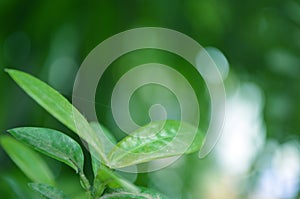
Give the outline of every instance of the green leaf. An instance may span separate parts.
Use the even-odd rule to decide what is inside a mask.
[[[4,70],[10,75],[21,88],[41,106],[57,119],[73,131],[79,136],[87,142],[89,146],[93,148],[93,152],[107,164],[106,158],[102,144],[99,138],[92,129],[87,121],[81,113],[64,97],[58,92],[54,89],[45,83],[38,79],[26,73],[20,71],[9,69]]]
[[[96,122],[91,122],[90,125],[102,142],[104,146],[104,151],[106,155],[110,152],[112,148],[116,145],[117,141],[113,135],[112,135],[108,129]],[[101,163],[100,162],[96,156],[92,155],[92,166],[94,175],[96,176]],[[90,150],[92,150],[91,148]]]
[[[100,139],[102,141],[104,148],[105,153],[108,154],[111,150],[117,143],[117,141],[116,139],[108,129],[102,125],[96,122],[91,122],[90,125],[91,127]]]
[[[111,188],[124,188],[124,189],[133,193],[138,193],[140,192],[139,188],[134,185],[116,174],[111,170],[105,166],[104,165],[100,165],[98,172],[94,180],[94,192],[95,196],[101,196],[98,194],[101,194],[103,190],[103,185],[107,185]]]
[[[119,142],[115,148],[111,151],[108,157],[111,167],[115,168],[119,168],[141,163],[148,162],[157,159],[191,153],[199,150],[202,144],[203,139],[203,135],[200,130],[193,126],[187,123],[179,121],[168,120],[164,121],[160,121],[152,122],[147,125],[143,127],[138,129],[125,138]]]
[[[93,171],[94,176],[96,176],[100,167],[101,167],[101,163],[96,157],[91,154],[92,169]]]
[[[21,143],[12,138],[8,136],[3,136],[1,137],[0,138],[0,142],[2,146],[7,153],[10,157],[16,164],[25,174],[26,176],[35,182],[45,183],[53,185],[55,184],[53,175],[51,171],[47,165],[43,160],[37,153]]]
[[[47,198],[48,199],[68,199],[68,197],[62,191],[55,187],[47,185],[48,184],[36,183],[30,183],[28,184],[31,189],[39,193],[43,196]]]
[[[32,127],[23,127],[19,128],[14,128],[7,131],[14,136],[18,140],[31,146],[35,149],[42,153],[60,161],[65,163],[74,169],[78,172],[83,170],[84,158],[80,145],[68,136],[58,131],[52,129]]]
[[[151,189],[141,188],[141,192],[139,193],[133,193],[126,191],[123,190],[119,190],[115,192],[106,194],[99,199],[167,199],[167,197]]]

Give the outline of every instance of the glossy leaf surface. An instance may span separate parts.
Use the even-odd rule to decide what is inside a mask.
[[[147,125],[138,129],[131,134],[126,137],[118,143],[116,147],[111,151],[108,157],[112,167],[117,168],[124,167],[132,165],[151,161],[157,159],[191,153],[199,150],[202,144],[203,138],[203,134],[195,127],[187,123],[178,121],[168,120],[166,121],[158,121],[150,123]]]

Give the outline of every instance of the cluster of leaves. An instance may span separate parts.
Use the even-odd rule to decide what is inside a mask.
[[[81,184],[86,193],[86,198],[166,198],[161,194],[145,188],[138,187],[115,173],[114,169],[151,161],[157,159],[179,155],[183,153],[191,153],[197,151],[201,147],[203,136],[198,130],[193,142],[185,151],[178,150],[178,144],[185,144],[174,142],[176,136],[181,142],[185,141],[184,137],[192,136],[195,128],[187,123],[169,120],[152,122],[142,128],[138,129],[118,143],[111,133],[101,125],[95,122],[89,123],[81,113],[66,99],[62,95],[42,81],[26,73],[15,70],[6,70],[19,86],[41,106],[57,119],[74,132],[87,143],[91,153],[94,177],[93,184],[88,180],[83,172],[84,162],[84,156],[81,148],[79,144],[71,138],[63,133],[53,129],[34,127],[21,127],[7,130],[13,137],[6,135],[0,137],[0,143],[4,149],[11,158],[19,167],[33,182],[28,185],[31,189],[41,194],[43,197],[53,199],[68,198],[62,191],[55,187],[56,182],[51,171],[48,166],[32,148],[48,156],[64,163],[74,169],[79,176]],[[148,136],[155,132],[150,140]],[[180,126],[181,130],[181,134],[177,131]]]

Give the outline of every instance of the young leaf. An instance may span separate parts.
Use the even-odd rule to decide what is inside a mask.
[[[122,188],[133,193],[139,193],[139,188],[134,185],[116,174],[111,170],[106,167],[107,166],[101,165],[98,170],[98,172],[94,180],[94,192],[95,196],[100,196],[96,193],[102,193],[101,191],[103,191],[103,184],[106,185],[107,185],[111,188]]]
[[[26,176],[35,182],[45,183],[53,185],[55,184],[53,175],[51,171],[47,165],[43,160],[37,153],[26,146],[23,145],[23,144],[8,136],[4,136],[0,137],[0,144],[1,144],[3,148],[20,169],[24,172]]]
[[[35,149],[41,152],[46,155],[65,163],[74,169],[78,172],[83,170],[84,158],[80,145],[68,136],[58,131],[52,129],[32,127],[23,127],[19,128],[14,128],[7,131],[14,136],[18,140],[31,146]]]
[[[60,190],[55,187],[47,185],[48,184],[36,183],[30,183],[28,184],[31,189],[39,193],[44,197],[45,197],[49,199],[68,199],[68,197]]]
[[[169,120],[165,121],[160,121],[152,122],[147,125],[143,127],[138,129],[122,140],[118,143],[116,147],[112,150],[108,156],[110,163],[111,167],[115,168],[119,168],[141,163],[148,162],[152,160],[168,157],[191,153],[199,150],[202,144],[203,138],[203,134],[195,127],[191,125],[184,122],[178,121]]]
[[[133,199],[167,199],[167,197],[157,192],[152,190],[152,189],[141,188],[141,192],[139,193],[132,193],[124,190],[120,190],[110,193],[103,195],[105,196],[100,197],[100,199],[130,199],[128,198]]]
[[[20,71],[9,69],[4,70],[10,75],[21,88],[41,106],[57,119],[69,128],[76,133],[89,144],[89,146],[93,148],[93,152],[106,163],[106,157],[104,153],[103,147],[100,140],[92,129],[87,121],[81,113],[65,98],[59,93],[51,87],[45,83],[38,79],[26,73]]]

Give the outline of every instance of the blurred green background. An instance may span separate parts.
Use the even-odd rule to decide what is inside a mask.
[[[189,0],[185,1],[173,0],[147,0],[124,1],[119,0],[84,2],[74,0],[56,1],[33,1],[1,0],[0,5],[0,130],[3,134],[7,129],[19,126],[42,126],[61,130],[79,141],[79,139],[48,114],[27,96],[4,72],[3,68],[13,68],[28,72],[47,82],[71,100],[73,82],[78,68],[89,52],[102,41],[115,34],[132,28],[152,26],[170,28],[188,35],[205,47],[222,71],[227,91],[227,115],[223,134],[216,148],[205,159],[199,160],[196,154],[185,156],[168,168],[147,174],[129,175],[130,179],[140,185],[156,189],[173,199],[196,199],[200,198],[211,199],[236,199],[240,198],[259,199],[300,199],[300,147],[299,143],[300,129],[300,1],[294,0],[281,1],[277,0],[244,1],[226,0]],[[96,105],[100,121],[110,129],[119,140],[124,136],[112,119],[109,101],[113,85],[126,70],[139,64],[151,62],[159,62],[167,64],[179,70],[185,68],[182,72],[189,76],[199,98],[202,117],[201,127],[205,129],[209,117],[209,96],[203,82],[187,63],[169,54],[157,51],[146,50],[131,53],[121,58],[110,67],[101,81],[104,86],[97,91]],[[1,198],[33,198],[38,196],[32,194],[26,185],[29,181],[18,169],[1,148],[0,150],[0,188]],[[146,124],[149,120],[147,111],[150,105],[162,99],[173,119],[178,119],[178,104],[171,94],[160,88],[145,88],[137,93],[130,103],[133,119],[140,125]],[[56,176],[61,187],[75,198],[80,187],[77,177],[72,170],[54,160],[45,157]]]

